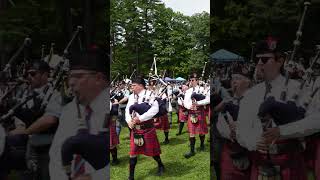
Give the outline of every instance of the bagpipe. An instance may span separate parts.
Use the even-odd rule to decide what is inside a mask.
[[[68,43],[63,52],[63,55],[59,62],[57,64],[52,74],[53,83],[52,87],[48,93],[46,100],[45,98],[41,106],[41,109],[45,109],[47,105],[52,97],[53,93],[60,87],[62,92],[62,95],[69,95],[71,96],[69,99],[69,100],[73,98],[71,95],[71,94],[66,92],[67,90],[66,86],[67,86],[66,82],[67,74],[68,70],[69,72],[69,62],[66,58],[69,53],[69,49],[74,41],[75,39],[79,34],[82,29],[82,26],[78,26],[76,30],[74,31],[71,39]],[[48,63],[50,63],[51,59],[49,55],[48,59]]]
[[[299,107],[295,101],[299,98],[299,93],[301,93],[303,90],[307,82],[310,81],[312,72],[312,68],[314,64],[317,60],[320,53],[320,52],[319,48],[318,51],[316,55],[311,61],[310,66],[307,70],[305,78],[304,78],[299,87],[298,92],[294,94],[292,100],[285,102],[276,101],[273,97],[268,97],[259,108],[259,112],[258,116],[263,117],[270,113],[271,116],[277,125],[280,125],[285,124],[303,119],[307,109],[314,96],[319,89],[317,88],[312,92],[309,94],[307,94],[307,98],[303,99],[304,101],[301,102],[301,106],[300,104]]]
[[[23,43],[15,53],[9,60],[7,64],[6,64],[4,68],[1,72],[8,76],[7,78],[11,78],[13,77],[12,72],[12,66],[15,62],[21,53],[26,49],[31,46],[32,42],[32,40],[28,37],[26,38],[25,38]],[[26,59],[26,57],[23,58]]]
[[[2,106],[2,109],[6,109],[2,105],[9,103],[4,101],[6,100],[9,101],[10,97],[12,97],[13,96],[16,89],[24,84],[27,84],[27,82],[23,77],[25,72],[26,64],[28,60],[27,54],[29,53],[25,52],[29,49],[33,41],[28,37],[24,39],[23,43],[19,48],[13,55],[0,73],[0,80],[2,84],[7,86],[8,87],[2,95],[1,94],[0,101],[0,106]],[[22,62],[20,66],[16,62],[18,58],[23,51],[24,53],[24,62]],[[18,65],[14,68],[13,69],[13,64],[17,64]],[[15,69],[16,74],[13,74],[14,70]]]
[[[292,98],[288,99],[287,94],[288,88],[288,84],[290,79],[288,70],[287,72],[286,70],[286,75],[285,84],[280,97],[281,102],[276,101],[274,97],[269,97],[260,105],[258,116],[264,119],[264,117],[268,114],[274,119],[276,124],[283,124],[291,122],[296,121],[303,118],[306,111],[305,107],[301,106],[299,106],[297,102],[299,93],[294,94]],[[298,30],[296,34],[296,38],[294,41],[294,47],[289,60],[289,64],[293,62],[294,60],[297,49],[300,44],[300,40],[299,40],[302,35],[302,30],[305,18],[306,13],[309,5],[310,5],[310,2],[305,2],[304,5],[304,9],[299,25]],[[304,83],[302,83],[298,92],[302,90]]]
[[[206,97],[206,96],[200,93],[193,92],[191,96],[191,99],[195,99],[196,101],[200,101],[205,99]]]
[[[2,110],[0,120],[0,124],[7,126],[9,122],[8,121],[11,116],[21,107],[26,104],[29,100],[36,98],[40,98],[41,95],[35,92],[31,95],[26,97],[19,101],[18,102],[17,98],[15,97],[19,87],[21,90],[21,87],[28,84],[28,81],[23,78],[22,74],[18,74],[21,72],[25,72],[26,65],[25,67],[25,65],[28,58],[26,55],[26,51],[23,58],[25,62],[22,62],[20,68],[18,64],[17,65],[15,69],[16,69],[16,74],[12,74],[12,66],[23,51],[30,47],[32,43],[32,41],[29,37],[25,38],[25,39],[23,43],[13,56],[11,57],[1,73],[3,75],[2,80],[3,81],[10,81],[6,83],[6,84],[8,88],[7,89],[2,95],[0,98],[0,105]],[[24,88],[22,94],[24,94],[27,89],[28,88]]]
[[[139,104],[137,103],[134,104],[129,107],[129,113],[132,114],[134,112],[136,112],[141,115],[148,111],[151,107],[149,100],[150,100],[149,98],[148,101],[147,102],[143,102]],[[166,100],[161,98],[162,97],[155,97],[155,101],[157,101],[159,106],[159,109],[158,113],[153,117],[156,118],[160,117],[164,115],[168,112],[166,106]],[[161,91],[162,93],[165,89],[162,91]],[[151,96],[151,94],[149,95]]]
[[[77,134],[74,136],[72,136],[65,140],[62,146],[61,152],[62,162],[64,169],[70,180],[72,171],[71,168],[72,162],[74,158],[74,155],[79,155],[91,165],[94,169],[98,170],[103,168],[109,164],[109,131],[110,115],[111,114],[107,113],[104,121],[103,127],[97,135],[93,134],[90,134],[89,130],[86,124],[86,120],[82,117],[79,105],[79,101],[76,99],[77,112],[78,116],[79,128]]]

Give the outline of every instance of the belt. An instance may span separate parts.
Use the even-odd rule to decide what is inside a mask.
[[[142,130],[152,128],[154,127],[153,123],[148,123],[146,124],[137,124],[135,125],[135,129],[140,130]]]

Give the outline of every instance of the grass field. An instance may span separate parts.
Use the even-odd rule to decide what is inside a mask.
[[[207,142],[207,138],[210,136],[206,136],[205,145],[205,152],[199,152],[200,141],[197,136],[195,149],[197,154],[189,159],[185,159],[183,155],[189,151],[189,145],[188,134],[186,130],[186,124],[185,124],[182,135],[176,136],[178,125],[176,122],[176,116],[174,113],[172,128],[170,129],[169,136],[170,143],[168,145],[164,145],[160,142],[164,142],[164,135],[163,131],[157,131],[158,139],[161,144],[161,150],[162,152],[161,157],[163,162],[165,166],[165,172],[163,176],[159,177],[155,175],[157,171],[157,164],[152,157],[148,157],[143,155],[138,155],[138,160],[135,171],[135,180],[156,180],[160,179],[171,180],[192,180],[190,179],[199,180],[208,180],[210,176],[209,168],[210,158],[210,151],[209,142]],[[111,180],[124,180],[128,178],[129,172],[128,168],[129,164],[129,146],[130,142],[128,138],[128,128],[123,128],[120,135],[120,144],[118,147],[118,157],[121,162],[115,166],[111,166]]]

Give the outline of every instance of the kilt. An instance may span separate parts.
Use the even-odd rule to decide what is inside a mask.
[[[202,134],[200,135],[208,134],[208,129],[206,119],[205,113],[203,108],[199,108],[198,106],[198,109],[194,111],[193,110],[189,110],[188,118],[188,122],[187,124],[188,128],[188,132],[191,134]],[[197,114],[198,120],[198,122],[196,123],[192,123],[191,120],[191,115],[193,114]]]
[[[179,122],[186,122],[188,118],[188,116],[184,114],[183,110],[184,112],[184,110],[187,111],[189,111],[187,109],[182,106],[179,106],[178,114],[179,120]]]
[[[154,123],[155,128],[160,130],[167,131],[170,129],[168,117],[168,115],[166,114],[158,118],[155,118]]]
[[[291,151],[290,152],[279,154],[274,155],[270,155],[272,161],[275,165],[280,166],[281,172],[280,171],[281,179],[282,180],[307,180],[307,172],[305,166],[303,154],[303,152]],[[256,151],[252,153],[252,157],[251,176],[251,180],[257,180],[259,172],[258,173],[258,168],[266,159],[267,161],[267,156],[266,154],[262,154]],[[282,142],[283,143],[287,141]]]
[[[304,152],[305,162],[308,168],[314,171],[317,179],[320,179],[320,137],[318,136],[314,136],[306,138],[306,149]]]
[[[220,160],[221,168],[221,180],[246,180],[250,179],[250,167],[246,170],[243,171],[238,169],[238,168],[233,165],[232,158],[230,157],[231,147],[231,143],[233,142],[225,142],[223,145],[222,151],[221,154],[221,162]]]
[[[119,140],[119,138],[116,132],[116,121],[115,121],[111,119],[109,126],[110,132],[110,147],[117,145],[120,143]]]
[[[149,128],[142,130],[133,129],[131,132],[130,141],[130,155],[134,155],[143,154],[147,156],[156,156],[161,154],[161,152],[160,145],[156,134],[156,130],[153,126],[153,128]],[[134,144],[134,133],[139,134],[143,134],[144,136],[144,145],[140,147]],[[152,123],[153,120],[149,120],[146,122],[139,123],[142,124],[148,123]]]

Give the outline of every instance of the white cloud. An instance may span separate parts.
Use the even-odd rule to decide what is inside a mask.
[[[208,12],[209,14],[210,10],[210,0],[161,0],[165,3],[166,7],[170,7],[171,8],[175,11],[178,11],[186,15],[190,16],[196,13],[200,13],[204,11]]]

